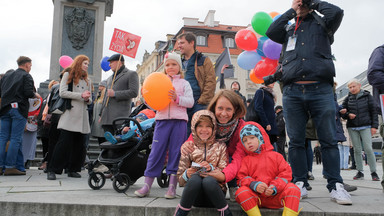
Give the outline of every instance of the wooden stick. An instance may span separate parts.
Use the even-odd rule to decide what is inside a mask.
[[[114,75],[110,89],[112,89],[114,84],[117,72],[120,68],[119,67],[120,62],[122,55],[123,54],[120,54],[116,69],[115,73],[114,74]],[[109,106],[108,105],[109,99],[110,98],[108,95],[105,107]]]

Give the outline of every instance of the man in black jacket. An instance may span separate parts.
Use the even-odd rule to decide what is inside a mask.
[[[283,112],[283,107],[280,105],[279,105],[275,107],[276,118],[275,119],[278,132],[276,144],[277,146],[277,152],[283,155],[283,156],[286,161],[285,147],[286,141],[285,122]]]
[[[333,87],[335,70],[332,58],[331,47],[333,40],[333,35],[340,25],[343,15],[343,10],[336,6],[326,2],[317,0],[293,0],[291,8],[272,23],[266,33],[269,38],[278,43],[283,44],[281,62],[282,68],[283,98],[284,114],[288,136],[290,140],[288,157],[293,171],[293,180],[301,190],[303,198],[307,196],[307,192],[304,186],[307,182],[307,170],[305,143],[305,129],[307,121],[310,115],[314,122],[322,149],[324,174],[328,177],[327,187],[331,195],[331,199],[339,204],[352,204],[350,196],[343,187],[343,180],[340,174],[340,161],[338,148],[335,136],[336,129]],[[295,17],[296,22],[290,25],[286,23]],[[314,10],[325,16],[319,17]]]
[[[40,98],[40,95],[34,92],[34,82],[32,77],[29,73],[32,65],[30,57],[20,56],[17,61],[18,65],[18,69],[12,72],[6,73],[0,82],[1,105],[0,112],[1,120],[0,143],[0,174],[9,175],[26,175],[25,171],[22,150],[22,136],[27,120],[29,105],[28,98]],[[6,143],[10,141],[7,152],[6,151]],[[2,170],[4,166],[6,170]]]

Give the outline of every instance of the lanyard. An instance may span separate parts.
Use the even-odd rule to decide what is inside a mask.
[[[303,19],[300,20],[300,17],[297,17],[296,26],[295,25],[294,36],[296,33],[296,31],[300,25]]]

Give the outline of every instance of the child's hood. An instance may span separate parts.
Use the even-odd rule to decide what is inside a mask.
[[[209,145],[214,143],[215,142],[216,128],[216,120],[215,116],[211,111],[207,110],[200,110],[193,115],[191,122],[191,131],[194,143],[196,144],[194,145],[203,145],[201,144],[206,143]],[[205,142],[198,137],[196,131],[196,124],[198,121],[202,116],[206,116],[210,118],[212,123],[214,127],[212,131],[212,135]]]
[[[242,140],[240,136],[240,141],[243,145],[245,150],[248,155],[253,155],[262,154],[262,153],[267,151],[271,151],[274,149],[271,143],[268,135],[262,126],[252,121],[247,121],[249,122],[245,122],[245,123],[240,130],[240,134],[245,126],[249,125],[253,125],[257,127],[257,128],[261,133],[263,141],[261,143],[259,139],[260,151],[260,153],[253,152],[246,150],[246,149]]]

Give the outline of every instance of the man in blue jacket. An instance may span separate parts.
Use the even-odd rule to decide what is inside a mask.
[[[286,121],[287,133],[290,140],[288,157],[293,171],[293,180],[301,189],[303,198],[307,196],[307,192],[304,186],[307,181],[307,169],[305,146],[305,131],[307,119],[311,116],[316,127],[324,161],[323,165],[324,175],[328,177],[327,187],[331,195],[331,199],[339,204],[352,204],[350,196],[343,186],[343,180],[340,174],[340,158],[337,143],[335,137],[336,128],[335,119],[335,110],[333,92],[333,86],[335,70],[332,58],[331,47],[333,40],[333,35],[341,24],[343,14],[343,10],[336,6],[323,1],[313,0],[293,0],[292,7],[271,24],[266,33],[270,39],[283,45],[281,57],[282,72],[284,116]],[[286,23],[294,18],[296,22],[290,25]],[[319,17],[314,10],[325,16]]]
[[[369,59],[369,62],[367,76],[369,82],[373,87],[373,96],[376,104],[377,112],[382,114],[383,115],[381,111],[380,100],[380,94],[384,94],[384,45],[380,45],[382,46],[377,47],[372,53]],[[383,193],[384,191],[384,173],[383,175],[381,183],[381,184],[383,188]],[[384,146],[382,146],[382,161],[384,161]],[[384,171],[384,163],[382,163],[383,169]]]
[[[40,98],[39,94],[35,93],[34,88],[34,82],[32,77],[29,73],[32,66],[32,61],[29,57],[21,56],[17,59],[18,69],[12,72],[6,73],[0,82],[1,105],[0,112],[1,120],[0,143],[0,175],[4,173],[4,175],[24,175],[26,174],[24,166],[22,150],[22,138],[27,119],[29,106],[28,98]],[[6,143],[10,141],[7,152],[6,151]]]

